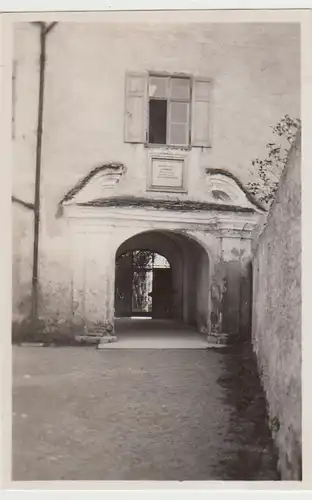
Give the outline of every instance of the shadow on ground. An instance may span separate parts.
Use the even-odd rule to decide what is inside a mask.
[[[221,462],[225,467],[227,477],[231,480],[281,480],[277,468],[278,456],[270,433],[266,401],[258,373],[256,357],[249,342],[246,342],[226,348],[225,364],[226,374],[221,376],[217,381],[225,390],[224,401],[236,409],[230,419],[227,439],[234,438],[238,448]]]

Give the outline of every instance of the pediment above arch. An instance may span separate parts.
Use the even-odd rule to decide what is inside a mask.
[[[264,211],[264,208],[253,195],[250,194],[239,180],[232,174],[225,170],[208,168],[205,170],[206,178],[205,176],[206,184],[206,192],[208,197],[207,201],[222,205],[230,205],[245,208],[251,208],[258,211]]]
[[[58,205],[57,217],[62,216],[64,206],[89,207],[130,207],[138,209],[158,210],[165,210],[173,212],[205,212],[209,211],[232,212],[263,212],[264,208],[260,204],[231,173],[217,169],[206,169],[206,201],[197,201],[174,199],[139,198],[134,196],[122,196],[114,191],[126,171],[126,167],[120,163],[108,163],[92,170],[71,189],[65,195]]]
[[[94,199],[104,198],[110,196],[126,171],[126,167],[120,163],[107,163],[107,164],[99,166],[93,169],[83,178],[69,191],[64,196],[60,203],[62,205],[86,203]]]

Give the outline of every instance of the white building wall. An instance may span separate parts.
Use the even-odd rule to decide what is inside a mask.
[[[14,142],[13,153],[13,167],[12,171],[13,191],[14,195],[28,202],[33,202],[34,198],[34,180],[36,156],[37,123],[38,115],[39,71],[40,41],[40,33],[39,28],[30,23],[20,23],[15,26],[13,38],[13,75],[14,80],[12,84],[14,104],[13,103],[14,117],[12,131],[12,135]]]
[[[109,161],[123,162],[127,169],[113,195],[123,195],[192,200],[206,200],[205,168],[223,168],[239,176],[244,182],[248,182],[252,159],[265,153],[264,145],[271,139],[270,126],[286,113],[292,116],[299,116],[300,69],[299,64],[300,40],[299,24],[231,24],[183,25],[155,24],[151,25],[62,23],[56,25],[47,38],[47,58],[45,86],[43,143],[42,156],[40,255],[41,313],[51,315],[51,308],[59,320],[68,314],[71,295],[69,268],[70,256],[68,235],[69,229],[66,220],[56,217],[57,205],[67,191],[93,168]],[[141,144],[124,143],[125,75],[127,71],[148,71],[187,72],[192,75],[209,77],[213,80],[211,127],[211,148],[193,148],[189,151],[183,151],[187,162],[187,194],[146,192],[148,174],[148,157],[152,150]],[[39,28],[29,24],[18,24],[14,34],[14,57],[17,61],[16,136],[14,147],[14,189],[21,198],[32,197],[35,172],[35,138],[39,72]]]
[[[172,25],[112,25],[71,23],[57,25],[49,36],[47,46],[48,55],[44,120],[45,130],[43,153],[43,194],[49,202],[47,206],[48,226],[53,234],[54,214],[50,204],[54,207],[68,189],[95,166],[111,161],[119,161],[126,165],[127,171],[124,181],[119,185],[118,192],[154,196],[146,193],[148,149],[141,144],[133,145],[124,143],[125,71],[141,72],[149,70],[187,73],[209,77],[213,80],[212,103],[212,147],[207,149],[193,148],[188,155],[188,198],[205,199],[204,167],[223,168],[237,174],[246,182],[251,168],[251,160],[265,152],[265,145],[271,137],[270,127],[286,113],[297,117],[299,113],[300,70],[299,65],[299,26],[290,24],[244,25],[230,24],[176,26]]]

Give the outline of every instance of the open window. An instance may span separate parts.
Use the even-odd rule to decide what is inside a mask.
[[[149,75],[148,100],[149,105],[148,112],[148,142],[151,144],[188,146],[190,141],[190,117],[191,95],[191,82],[190,78],[159,76]]]
[[[125,142],[145,143],[157,146],[162,145],[182,147],[195,146],[210,147],[210,95],[211,83],[209,79],[203,78],[194,78],[187,76],[170,76],[150,73],[150,74],[127,73],[126,95]]]

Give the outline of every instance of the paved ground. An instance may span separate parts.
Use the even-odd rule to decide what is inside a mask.
[[[264,404],[256,384],[249,386],[253,377],[247,365],[247,389],[240,379],[245,361],[238,355],[225,350],[199,349],[121,349],[97,351],[92,347],[54,347],[36,348],[14,346],[13,351],[13,480],[156,480],[277,479],[274,456],[264,419]]]
[[[166,320],[134,319],[127,318],[125,319],[119,319],[115,320],[115,324],[116,334],[118,338],[118,342],[103,344],[102,347],[110,349],[141,348],[160,349],[158,348],[167,349],[173,348],[176,349],[199,349],[206,348],[208,344],[205,336],[200,334],[193,328],[175,321]]]

